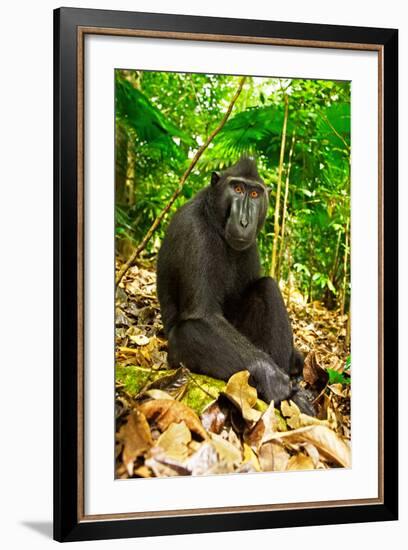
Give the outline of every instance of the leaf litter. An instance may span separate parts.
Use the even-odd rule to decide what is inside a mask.
[[[278,409],[273,402],[266,404],[258,398],[256,389],[249,384],[249,371],[236,372],[227,383],[190,372],[183,364],[176,370],[167,367],[167,345],[156,295],[156,280],[154,263],[142,259],[138,265],[130,268],[118,288],[116,295],[116,477],[122,479],[132,477],[159,477],[254,472],[325,469],[351,466],[350,377],[351,373],[349,351],[346,339],[347,316],[340,316],[338,312],[326,310],[320,303],[305,304],[301,296],[292,291],[289,307],[296,345],[305,355],[303,377],[299,382],[313,397],[318,416],[312,417],[302,413],[293,401],[283,401]]]

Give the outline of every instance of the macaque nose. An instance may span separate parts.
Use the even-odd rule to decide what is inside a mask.
[[[242,216],[240,220],[240,222],[241,226],[245,229],[248,225],[248,218],[246,216]]]

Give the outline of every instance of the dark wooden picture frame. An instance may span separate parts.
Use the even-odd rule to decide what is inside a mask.
[[[67,541],[298,526],[394,520],[398,518],[398,436],[397,413],[398,378],[397,367],[398,334],[397,299],[397,258],[398,240],[397,179],[398,31],[393,29],[336,26],[113,11],[61,8],[54,13],[54,333],[54,538],[59,541]],[[238,506],[231,508],[211,508],[97,517],[86,516],[84,512],[83,429],[84,392],[83,387],[84,353],[83,322],[84,300],[83,270],[84,262],[83,233],[84,221],[83,130],[83,46],[85,34],[97,34],[262,44],[378,51],[379,73],[378,89],[379,107],[378,177],[379,193],[378,216],[379,286],[378,293],[379,329],[378,376],[379,387],[378,464],[379,493],[377,498],[331,502],[293,503],[288,505]]]

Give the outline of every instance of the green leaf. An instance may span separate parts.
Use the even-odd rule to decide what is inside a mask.
[[[116,117],[126,126],[134,130],[141,141],[149,143],[154,142],[156,147],[162,148],[166,150],[178,148],[177,144],[173,141],[172,137],[178,137],[183,141],[190,144],[192,143],[192,139],[178,128],[152,104],[146,96],[129,82],[120,76],[120,72],[116,72],[116,93],[115,97],[116,113]]]
[[[327,279],[327,285],[329,289],[334,293],[332,294],[337,294],[337,291],[332,282],[330,279]]]
[[[327,371],[329,375],[329,384],[337,384],[339,383],[343,385],[347,385],[350,384],[350,378],[339,372],[332,369],[327,369]]]

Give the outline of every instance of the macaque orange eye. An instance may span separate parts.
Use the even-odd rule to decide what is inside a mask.
[[[243,193],[243,189],[240,185],[236,185],[234,189],[236,193],[242,194]]]
[[[250,194],[251,198],[256,198],[260,195],[259,194],[257,191],[253,190]]]

